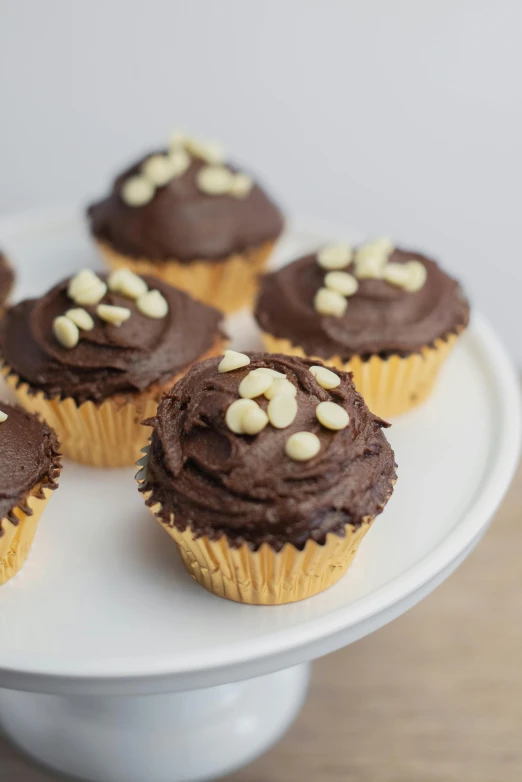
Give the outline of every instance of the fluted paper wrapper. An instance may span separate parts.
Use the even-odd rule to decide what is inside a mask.
[[[18,506],[12,511],[18,520],[18,524],[14,524],[7,518],[2,519],[1,524],[3,534],[0,538],[0,585],[4,584],[18,573],[25,562],[30,551],[40,518],[53,492],[50,488],[42,488],[41,484],[37,484],[28,497],[25,503],[32,511],[32,515],[28,514]],[[43,493],[44,497],[38,496]]]
[[[375,354],[366,360],[356,355],[347,363],[337,356],[327,359],[315,356],[308,356],[303,348],[294,345],[288,340],[275,337],[265,332],[262,339],[268,351],[310,358],[344,371],[352,372],[355,386],[372,412],[384,419],[402,414],[422,403],[431,393],[437,378],[440,368],[455,344],[459,336],[456,332],[443,339],[437,340],[433,347],[423,347],[420,353],[404,357],[393,355],[384,359]]]
[[[309,540],[301,551],[288,542],[278,553],[265,543],[255,552],[245,543],[238,548],[230,546],[225,536],[213,541],[206,537],[194,538],[190,528],[181,533],[172,522],[166,524],[156,516],[162,507],[159,503],[149,507],[163,528],[175,541],[187,571],[198,583],[217,596],[243,603],[261,605],[280,605],[305,599],[325,590],[336,583],[346,572],[351,563],[364,536],[374,519],[368,516],[360,526],[346,525],[344,537],[329,533],[324,544]],[[145,481],[148,456],[148,448],[144,448],[145,456],[137,462],[140,469],[137,478],[139,485]],[[152,493],[142,493],[147,502]]]
[[[159,262],[143,258],[134,258],[119,253],[107,244],[98,240],[96,242],[100,252],[108,266],[113,269],[125,267],[140,275],[152,275],[188,293],[198,300],[218,308],[228,314],[252,304],[258,286],[257,279],[264,269],[275,243],[271,241],[241,253],[231,255],[222,261],[196,260],[184,264],[174,258]]]

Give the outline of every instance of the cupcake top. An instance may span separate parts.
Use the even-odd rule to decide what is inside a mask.
[[[221,147],[215,143],[202,143],[180,134],[173,134],[170,149],[148,154],[116,178],[110,196],[88,208],[93,235],[119,252],[128,256],[159,261],[174,259],[184,264],[194,260],[220,260],[276,239],[283,229],[283,218],[279,209],[250,177],[225,162]]]
[[[0,250],[0,308],[4,305],[11,291],[14,281],[14,272],[5,255]]]
[[[254,550],[265,542],[279,551],[286,542],[302,549],[309,538],[323,544],[329,532],[343,536],[347,523],[356,526],[381,512],[392,491],[396,467],[392,450],[381,429],[389,425],[371,413],[354,387],[350,374],[325,368],[308,360],[276,354],[243,354],[227,351],[223,360],[209,359],[196,365],[162,398],[156,416],[144,423],[154,426],[141,492],[152,492],[146,504],[162,506],[156,513],[165,524],[173,523],[181,532],[188,526],[196,537],[207,536],[213,540],[225,535],[231,545],[239,547],[245,540]]]
[[[9,310],[0,327],[0,352],[4,361],[13,372],[34,389],[41,390],[49,398],[57,396],[72,397],[79,403],[89,400],[98,402],[115,393],[139,392],[154,384],[163,384],[211,349],[223,336],[220,327],[222,314],[217,310],[194,300],[187,294],[151,277],[140,277],[127,270],[120,270],[107,275],[97,275],[85,269],[72,278],[62,281],[41,298],[22,301]]]
[[[307,354],[329,359],[337,356],[347,361],[355,354],[365,356],[377,354],[384,358],[392,354],[405,356],[463,329],[469,321],[469,306],[457,282],[442,271],[436,262],[418,253],[395,248],[388,239],[379,239],[361,246],[355,252],[347,245],[333,245],[299,259],[278,271],[263,277],[255,315],[261,329],[275,337],[288,339],[293,345],[302,347]]]
[[[20,408],[0,402],[0,537],[4,533],[2,521],[7,518],[14,524],[18,523],[14,510],[19,506],[30,516],[32,511],[26,507],[27,497],[37,484],[41,484],[38,496],[43,497],[43,488],[56,489],[61,467],[58,440],[53,430],[44,422]]]

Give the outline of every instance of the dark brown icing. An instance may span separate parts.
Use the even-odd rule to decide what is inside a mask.
[[[347,361],[353,354],[365,356],[377,353],[383,357],[393,354],[407,355],[463,329],[469,321],[469,305],[457,281],[446,275],[435,262],[418,253],[395,249],[389,257],[391,263],[404,263],[412,259],[420,261],[427,269],[427,278],[423,288],[412,294],[383,280],[367,279],[359,280],[359,288],[354,296],[349,297],[346,312],[341,318],[321,315],[314,310],[314,296],[323,284],[325,272],[317,262],[315,254],[306,256],[263,278],[255,313],[260,329],[276,337],[289,339],[291,343],[304,349],[308,355],[315,355],[327,359],[338,356]],[[353,265],[346,269],[352,273]]]
[[[18,523],[14,510],[19,507],[28,515],[32,515],[32,510],[27,504],[27,498],[36,485],[41,484],[36,496],[43,497],[43,488],[56,489],[61,467],[58,440],[53,430],[44,422],[20,408],[0,402],[0,410],[7,414],[9,418],[0,424],[0,537],[3,533],[2,520],[8,519],[14,524]]]
[[[379,514],[391,493],[396,473],[393,451],[382,431],[388,424],[370,412],[356,391],[349,373],[338,372],[342,382],[338,388],[326,392],[317,382],[308,369],[314,362],[276,354],[251,354],[251,365],[222,375],[217,370],[219,359],[210,359],[196,365],[162,399],[156,416],[147,422],[153,429],[146,479],[141,491],[153,491],[147,504],[161,503],[160,518],[167,524],[173,512],[175,526],[182,531],[188,526],[197,538],[204,535],[214,540],[225,534],[233,547],[247,541],[254,549],[266,542],[278,551],[287,541],[301,549],[309,538],[323,544],[329,531],[343,536],[347,524],[360,525],[365,517]],[[270,425],[254,437],[232,434],[225,422],[226,409],[238,396],[238,385],[250,370],[263,366],[284,372],[297,389],[298,414],[291,426],[279,431]],[[307,463],[294,461],[285,454],[285,442],[292,433],[304,430],[314,432],[320,438],[320,453]],[[350,415],[350,424],[345,430],[333,432],[320,425],[316,416],[317,403],[330,400],[341,404]],[[260,396],[256,401],[266,410],[267,401]]]
[[[5,304],[12,289],[14,281],[14,272],[5,255],[0,251],[0,308]]]
[[[84,307],[94,317],[95,329],[81,332],[80,342],[74,349],[67,349],[59,344],[52,331],[53,320],[75,305],[67,295],[68,280],[62,281],[40,299],[25,300],[9,310],[0,328],[0,352],[7,365],[34,389],[41,390],[50,398],[55,396],[72,397],[79,403],[89,399],[98,402],[113,394],[141,391],[153,384],[163,384],[205,354],[223,336],[220,327],[222,312],[194,300],[187,294],[154,278],[143,277],[150,288],[159,290],[168,302],[169,310],[165,318],[153,319],[141,315],[134,301],[115,293],[107,293],[102,302],[131,309],[131,317],[118,328],[98,318],[95,307]]]
[[[139,172],[140,165],[151,155],[147,155],[117,178],[108,197],[90,206],[88,210],[93,235],[119,252],[128,256],[159,261],[175,259],[183,263],[203,259],[220,261],[235,253],[250,249],[277,238],[283,229],[283,218],[279,209],[268,197],[259,185],[255,185],[247,197],[242,199],[227,195],[208,195],[199,190],[196,183],[197,172],[206,164],[200,160],[192,159],[191,165],[182,176],[171,180],[166,186],[158,188],[153,199],[142,207],[133,207],[125,204],[120,194],[122,184],[126,178]]]

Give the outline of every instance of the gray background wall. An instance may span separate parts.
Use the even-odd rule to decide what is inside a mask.
[[[0,0],[0,213],[40,206],[80,204],[104,190],[108,176],[143,150],[160,143],[174,125],[222,139],[237,160],[259,172],[293,217],[326,220],[369,233],[386,233],[407,245],[427,249],[462,277],[477,306],[492,319],[522,365],[520,297],[522,274],[520,243],[522,106],[522,3],[475,0],[215,0],[104,0]]]

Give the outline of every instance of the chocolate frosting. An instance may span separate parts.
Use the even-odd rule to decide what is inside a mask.
[[[0,252],[0,307],[4,305],[11,291],[14,281],[14,273],[7,259],[4,254]]]
[[[126,205],[120,195],[121,187],[125,179],[139,172],[140,166],[150,155],[146,155],[136,164],[116,178],[110,196],[88,208],[92,231],[96,238],[107,243],[117,251],[131,257],[161,261],[174,259],[183,263],[203,259],[220,261],[234,253],[247,250],[276,239],[283,229],[283,218],[281,212],[258,185],[254,185],[248,196],[242,199],[227,195],[209,195],[200,191],[196,184],[196,173],[207,164],[200,160],[192,159],[191,165],[182,176],[171,180],[167,185],[158,189],[153,199],[145,206],[135,207]]]
[[[37,416],[30,414],[22,409],[0,402],[0,409],[8,415],[8,419],[0,424],[0,537],[4,532],[1,521],[7,518],[15,525],[19,522],[13,511],[19,506],[28,515],[32,515],[32,510],[27,505],[27,496],[37,484],[41,483],[38,496],[43,497],[42,488],[56,489],[58,485],[56,481],[60,473],[61,465],[56,434],[45,422],[41,422]]]
[[[0,350],[7,365],[34,389],[42,390],[49,399],[55,396],[73,397],[79,404],[89,399],[98,402],[112,394],[142,391],[153,384],[163,384],[207,352],[223,335],[220,329],[222,314],[217,310],[194,300],[187,294],[151,277],[143,277],[150,288],[159,290],[168,302],[169,310],[165,318],[153,319],[141,315],[134,301],[115,293],[108,292],[102,302],[131,309],[131,317],[118,328],[98,318],[95,307],[85,307],[95,320],[95,329],[81,332],[79,344],[71,350],[59,344],[52,332],[53,319],[76,305],[67,295],[68,280],[62,281],[41,298],[23,301],[9,310],[0,328]]]
[[[308,355],[315,355],[327,359],[338,356],[347,362],[353,354],[365,356],[376,354],[386,357],[392,354],[407,355],[416,352],[453,332],[461,331],[469,322],[469,305],[456,281],[443,272],[435,262],[418,253],[396,249],[389,256],[389,262],[404,263],[412,259],[420,261],[427,269],[427,278],[423,288],[412,294],[383,280],[367,279],[359,280],[359,288],[354,296],[349,297],[346,312],[341,318],[321,315],[314,310],[314,297],[323,282],[326,271],[319,266],[316,254],[301,258],[278,271],[263,277],[255,315],[262,330],[276,337],[289,339],[293,345],[302,347]],[[352,273],[353,265],[346,270]]]
[[[173,512],[175,526],[182,532],[188,525],[196,537],[207,536],[213,540],[225,534],[233,547],[247,541],[254,550],[265,541],[278,551],[287,541],[301,549],[309,538],[323,544],[329,531],[343,536],[347,523],[358,527],[365,517],[380,514],[392,490],[396,467],[392,450],[381,429],[390,425],[372,414],[356,391],[349,373],[337,372],[341,378],[341,386],[330,391],[323,390],[308,369],[314,362],[277,354],[251,354],[251,365],[222,375],[217,370],[219,359],[210,359],[196,365],[162,399],[156,416],[145,423],[153,426],[146,480],[139,490],[152,493],[147,504],[161,503],[160,518],[167,525]],[[251,370],[263,366],[284,372],[297,389],[298,414],[293,423],[282,431],[269,425],[256,436],[235,435],[225,424],[225,411],[238,396],[238,384]],[[296,462],[285,454],[285,442],[292,433],[304,430],[314,432],[320,438],[320,453],[308,462]],[[317,403],[330,400],[341,404],[350,415],[350,425],[342,431],[328,430],[319,424],[316,415]],[[266,410],[267,400],[260,396],[256,401]]]

